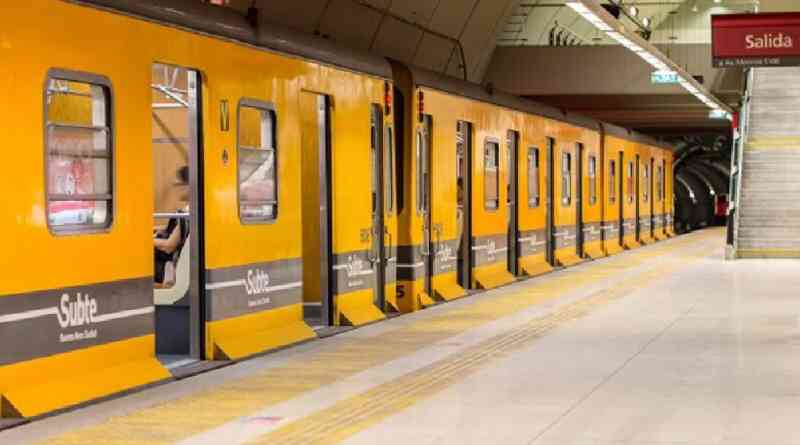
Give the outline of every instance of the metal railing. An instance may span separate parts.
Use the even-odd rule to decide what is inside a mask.
[[[739,122],[738,133],[734,142],[733,152],[731,158],[731,168],[728,210],[728,229],[727,244],[733,248],[735,253],[738,248],[739,220],[739,211],[741,196],[741,190],[744,150],[749,128],[750,109],[753,85],[754,83],[754,69],[748,67],[745,78],[745,92],[739,117]]]

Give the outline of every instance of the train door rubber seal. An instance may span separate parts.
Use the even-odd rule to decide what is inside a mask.
[[[320,94],[317,99],[319,146],[318,159],[318,167],[321,178],[319,182],[319,196],[321,204],[320,209],[320,258],[322,262],[320,270],[321,322],[323,326],[332,326],[334,322],[334,309],[332,289],[332,276],[331,269],[333,262],[333,254],[331,234],[332,230],[332,223],[331,162],[331,141],[330,108],[328,96]]]
[[[507,135],[508,153],[508,173],[509,177],[508,184],[509,221],[507,237],[507,252],[508,270],[514,277],[519,275],[518,246],[517,242],[518,238],[518,197],[519,193],[518,189],[519,183],[518,177],[519,141],[519,133],[513,130],[509,130]]]
[[[205,329],[206,315],[205,274],[206,276],[204,228],[204,180],[203,176],[204,166],[203,148],[202,81],[202,76],[199,71],[192,69],[187,69],[189,78],[188,87],[190,133],[194,135],[189,152],[190,190],[190,233],[195,234],[189,238],[191,255],[190,262],[190,278],[189,295],[190,315],[189,350],[191,358],[201,360],[205,359]]]
[[[585,149],[583,144],[579,142],[576,145],[576,191],[575,195],[576,199],[576,228],[575,241],[576,254],[579,258],[583,258],[584,254],[583,213],[583,187],[584,161]]]
[[[547,159],[546,202],[546,258],[548,263],[554,267],[556,266],[555,253],[555,217],[554,213],[555,209],[554,201],[555,185],[554,181],[555,163],[554,157],[555,155],[555,141],[551,138],[547,138]]]
[[[634,184],[635,196],[635,239],[637,242],[641,240],[640,213],[640,155],[636,153],[635,162]]]
[[[371,140],[372,160],[371,183],[373,189],[372,244],[375,254],[372,266],[375,270],[374,294],[373,303],[379,308],[381,312],[385,312],[385,269],[384,260],[385,256],[384,231],[384,205],[383,192],[384,188],[383,167],[383,124],[383,112],[380,105],[372,104],[370,108],[371,114]]]
[[[626,199],[624,187],[625,181],[625,174],[627,169],[624,163],[624,152],[620,150],[618,157],[618,168],[617,168],[619,193],[615,194],[618,196],[617,202],[618,201],[619,241],[619,246],[624,246],[624,232],[625,228],[624,209],[624,203]]]

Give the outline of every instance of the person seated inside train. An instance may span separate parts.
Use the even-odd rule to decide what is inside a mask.
[[[157,285],[164,285],[165,277],[165,270],[168,262],[176,260],[189,234],[189,220],[185,218],[171,217],[165,229],[156,231],[154,238],[154,253],[155,261],[154,280]],[[189,213],[189,170],[187,166],[183,166],[177,172],[177,180],[175,186],[179,194],[180,203],[185,204],[177,210],[177,213]]]

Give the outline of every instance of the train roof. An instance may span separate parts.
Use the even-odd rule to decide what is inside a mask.
[[[163,0],[143,2],[139,0],[64,0],[70,3],[104,9],[152,21],[161,24],[174,26],[188,30],[228,39],[289,55],[297,56],[309,60],[387,79],[392,79],[392,69],[387,60],[374,54],[344,47],[329,40],[319,37],[294,31],[280,25],[261,22],[256,30],[244,16],[231,9],[205,4],[198,1],[176,0]]]
[[[163,0],[143,2],[139,0],[63,0],[70,3],[99,8],[217,37],[224,38],[308,60],[388,79],[393,77],[392,67],[387,59],[368,52],[347,48],[323,38],[294,31],[277,24],[260,23],[256,30],[245,17],[233,10],[187,0]],[[477,84],[420,68],[406,65],[411,72],[417,84],[473,99],[599,131],[639,142],[672,150],[671,146],[648,136],[501,91],[491,91]]]
[[[568,112],[548,105],[500,91],[490,89],[477,84],[417,67],[408,66],[415,84],[483,102],[489,103],[527,113],[557,120],[578,126],[645,144],[666,149],[673,150],[672,146],[649,136],[621,127],[577,114]]]

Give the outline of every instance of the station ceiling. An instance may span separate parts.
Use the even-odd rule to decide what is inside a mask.
[[[606,121],[654,134],[672,134],[676,132],[704,133],[725,130],[730,124],[709,119],[708,110],[688,94],[679,89],[667,93],[661,88],[631,92],[607,87],[609,82],[598,81],[582,82],[593,87],[577,93],[569,82],[561,88],[553,88],[550,81],[546,92],[514,87],[496,81],[498,71],[513,71],[540,84],[542,72],[518,57],[512,48],[549,47],[548,36],[553,27],[562,27],[574,34],[573,46],[607,47],[615,44],[564,4],[564,0],[218,0],[243,13],[252,7],[257,8],[262,21],[280,24],[302,32],[322,36],[346,46],[366,50],[438,72],[484,84],[491,82],[495,87]],[[637,20],[648,18],[655,42],[672,46],[665,50],[687,60],[675,60],[694,74],[706,74],[707,85],[716,95],[736,106],[741,78],[737,73],[714,76],[706,56],[695,46],[710,45],[708,29],[698,31],[690,28],[707,25],[702,12],[721,5],[712,0],[622,0],[623,9],[638,8]],[[575,52],[568,48],[549,48],[563,51],[564,56],[550,59],[574,70],[576,64],[568,60]],[[587,66],[578,68],[589,78],[600,76],[614,76],[614,70],[596,70]],[[722,0],[726,8],[752,8],[753,0]],[[638,25],[623,14],[620,18],[627,27],[633,29]],[[639,67],[641,73],[627,76],[650,77],[646,67]],[[695,45],[692,53],[679,47],[683,43]],[[543,74],[553,77],[553,70]]]
[[[285,25],[300,31],[323,36],[347,46],[370,51],[437,72],[463,77],[465,70],[469,80],[480,82],[494,50],[497,36],[519,0],[229,0],[228,5],[243,12],[252,6],[259,9],[262,20]],[[461,52],[456,42],[460,42],[467,63],[462,67]]]

